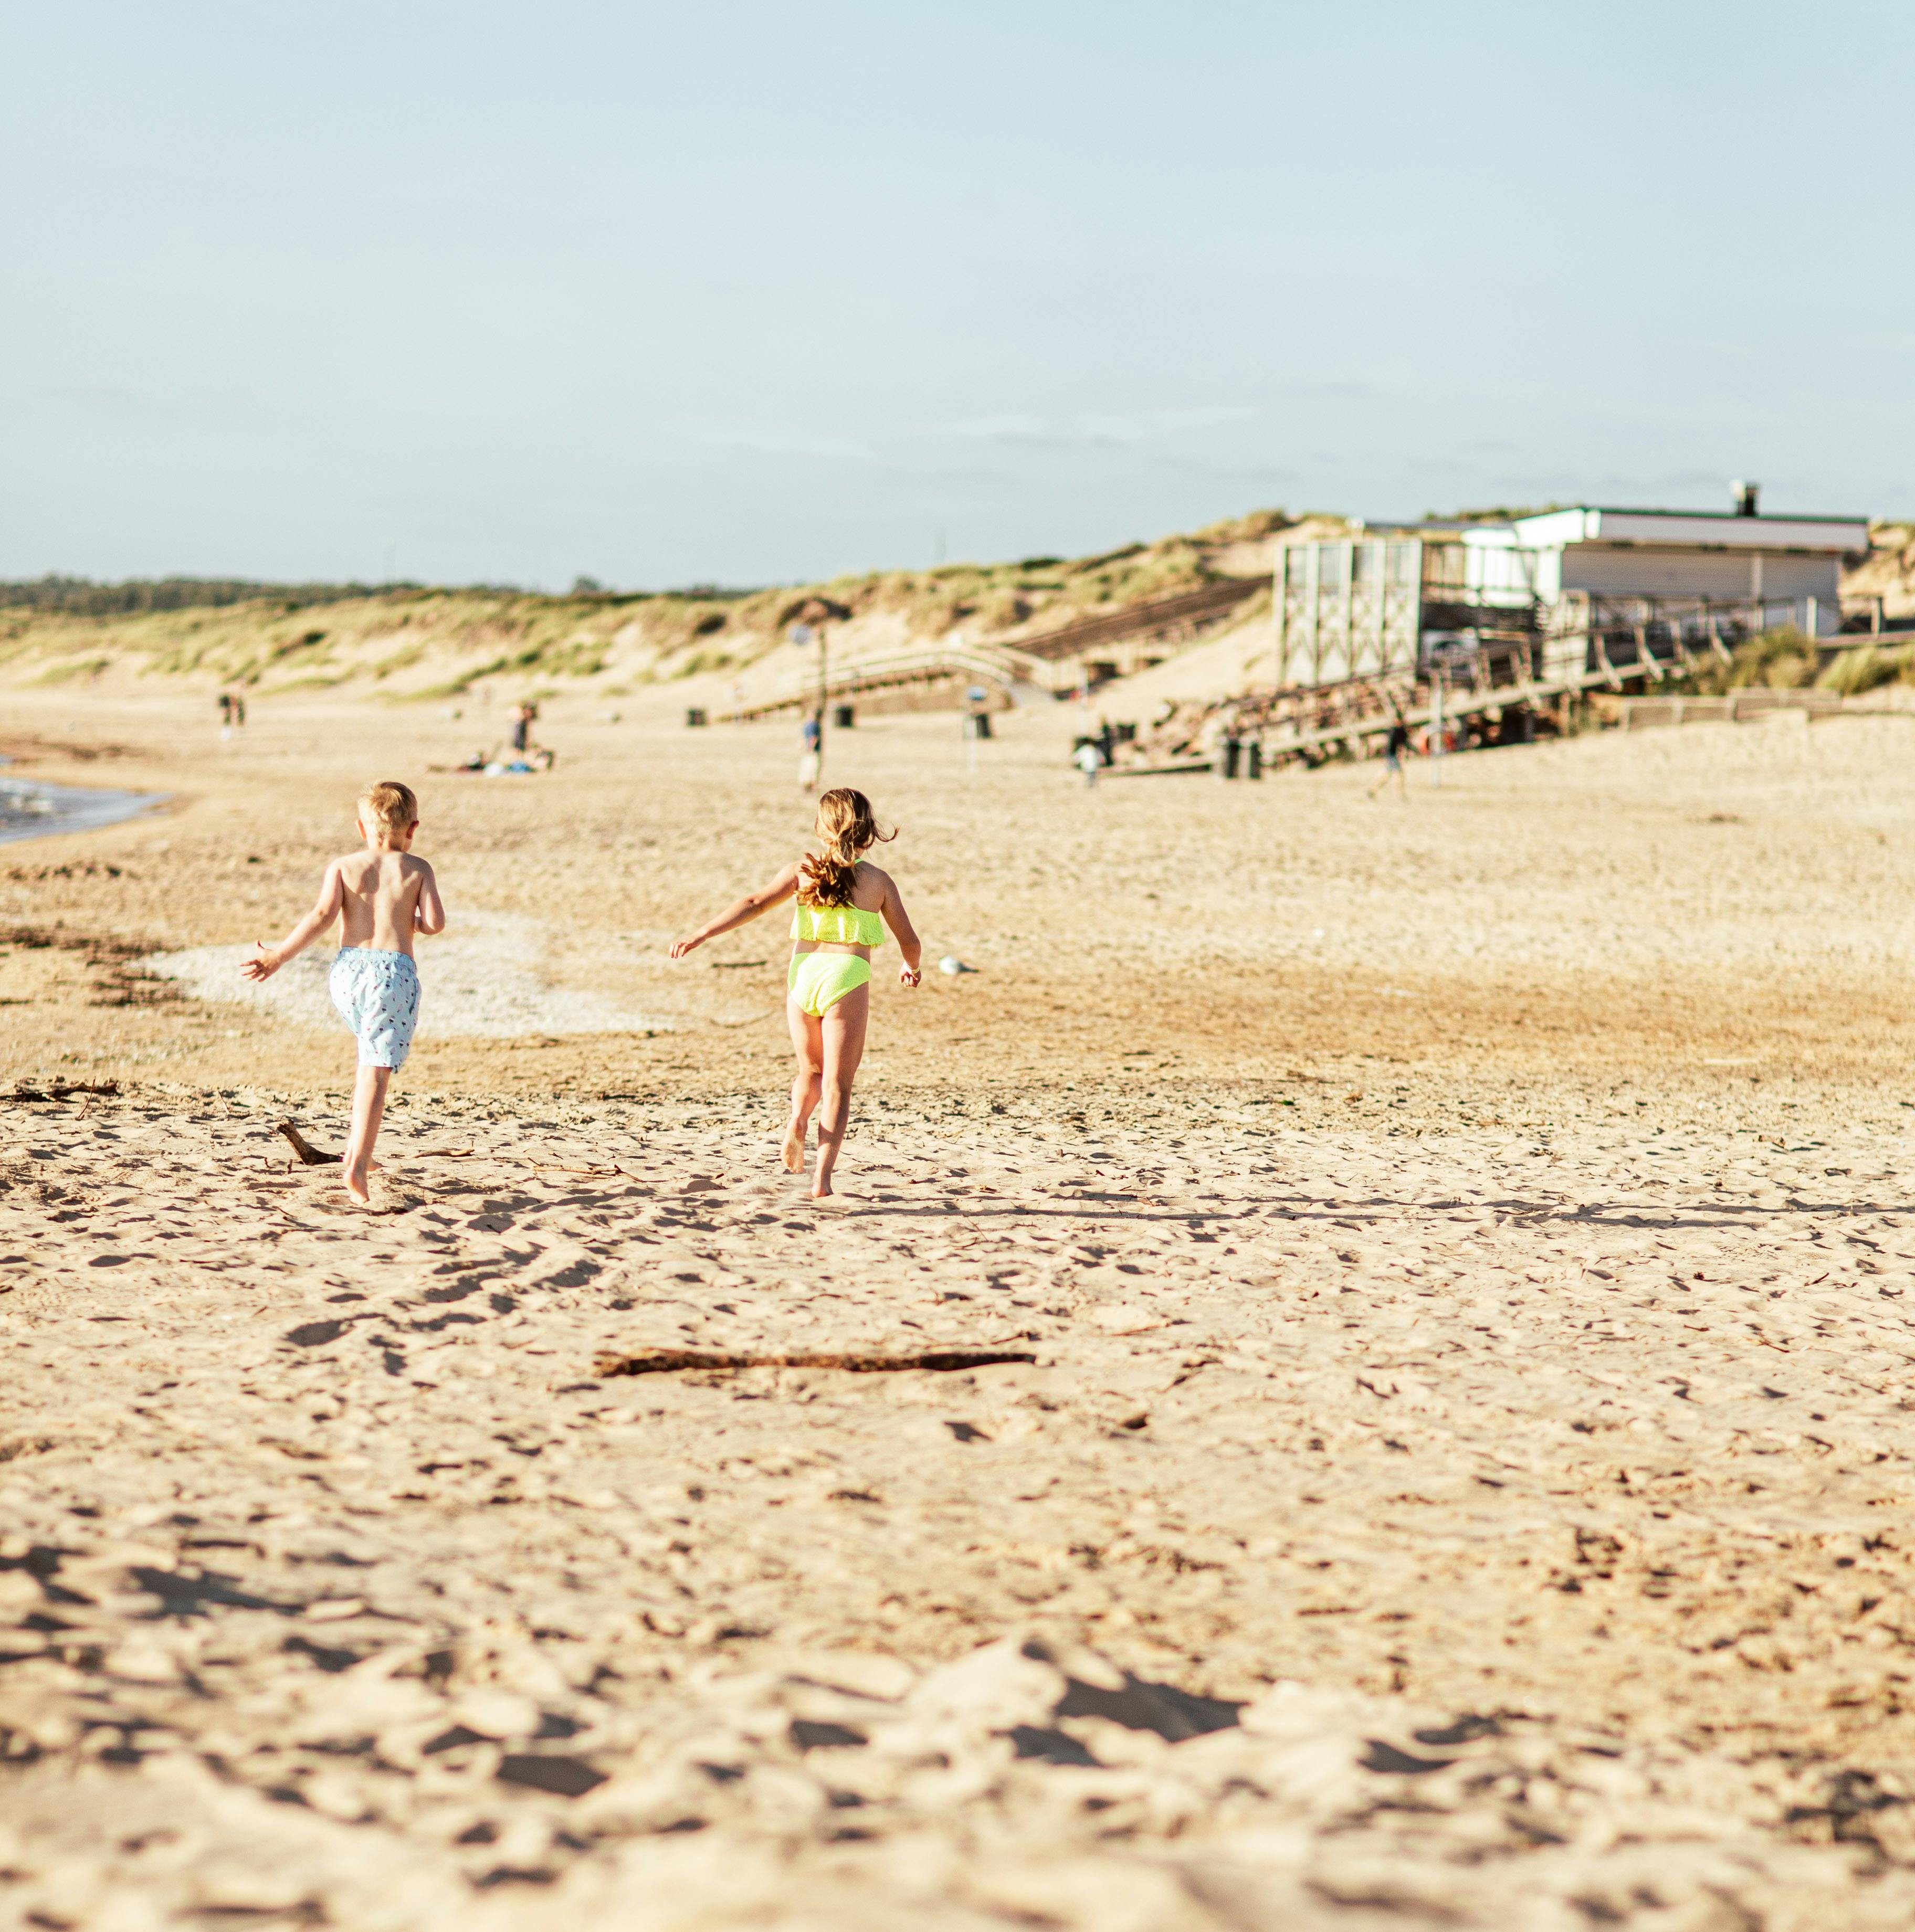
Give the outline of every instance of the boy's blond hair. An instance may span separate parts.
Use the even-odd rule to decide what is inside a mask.
[[[402,831],[419,820],[416,796],[408,786],[397,782],[383,782],[370,787],[357,802],[362,822],[374,823],[390,833]]]

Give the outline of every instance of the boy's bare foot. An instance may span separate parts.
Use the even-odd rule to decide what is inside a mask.
[[[781,1153],[782,1164],[788,1171],[794,1173],[802,1172],[806,1129],[795,1121],[788,1124],[783,1140]]]
[[[362,1204],[369,1205],[371,1199],[366,1173],[363,1168],[356,1170],[342,1163],[342,1178],[347,1190],[353,1198]]]

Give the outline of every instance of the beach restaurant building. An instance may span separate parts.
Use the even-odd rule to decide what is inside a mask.
[[[1673,640],[1732,645],[1745,636],[1786,624],[1822,637],[1842,627],[1840,579],[1845,560],[1868,550],[1868,519],[1855,516],[1759,514],[1754,487],[1738,485],[1735,508],[1721,512],[1580,506],[1494,520],[1358,529],[1345,538],[1294,543],[1279,549],[1274,589],[1279,684],[1305,688],[1393,671],[1418,674],[1462,656],[1520,658],[1529,677],[1573,676],[1595,666],[1675,656]]]

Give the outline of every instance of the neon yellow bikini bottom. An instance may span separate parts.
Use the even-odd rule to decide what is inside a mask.
[[[856,955],[812,952],[794,955],[788,971],[788,989],[803,1011],[820,1017],[844,996],[872,980],[870,962]]]

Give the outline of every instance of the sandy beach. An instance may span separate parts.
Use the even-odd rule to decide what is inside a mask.
[[[0,854],[0,1308],[12,1370],[0,1402],[0,1894],[18,1923],[112,1932],[191,1926],[1084,1928],[1889,1929],[1915,1919],[1911,1194],[1915,716],[1849,716],[1583,737],[1412,767],[1409,802],[1366,797],[1369,770],[1079,783],[1069,707],[1004,713],[972,772],[952,716],[888,716],[831,737],[827,776],[872,794],[927,955],[974,968],[903,992],[884,953],[835,1208],[782,1172],[783,921],[744,928],[674,967],[666,943],[797,853],[809,824],[788,727],[683,729],[662,699],[548,705],[549,776],[458,775],[472,728],[440,707],[285,698],[222,741],[204,694],[10,693],[8,778],[161,796],[143,816]],[[251,991],[237,964],[304,910],[368,779],[413,783],[452,926],[420,948],[425,1018],[390,1112],[369,1213],[276,1131],[341,1145],[353,1048],[325,1000],[323,955]]]

